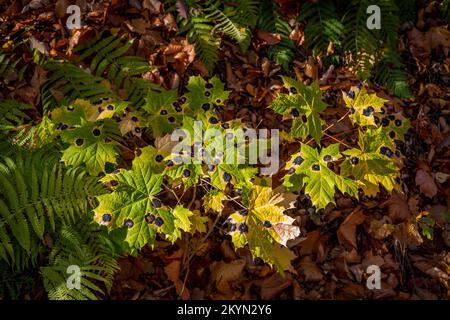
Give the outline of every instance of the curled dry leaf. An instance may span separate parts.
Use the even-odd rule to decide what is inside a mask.
[[[180,260],[174,260],[165,266],[164,270],[169,280],[173,282],[174,283],[176,288],[177,294],[181,296],[183,300],[185,300],[189,299],[190,295],[188,289],[184,286],[182,281],[179,279],[180,267]]]
[[[295,220],[291,218],[293,220],[291,220],[287,223],[281,223],[273,224],[273,229],[279,236],[281,240],[280,239],[280,244],[286,246],[288,240],[297,238],[300,234],[300,228],[291,224]]]
[[[365,217],[361,210],[356,210],[351,213],[344,221],[340,226],[337,233],[339,242],[341,243],[348,243],[357,249],[356,236],[356,227],[364,222]]]
[[[281,292],[285,289],[291,286],[292,282],[291,276],[287,275],[284,277],[277,273],[271,276],[266,278],[262,281],[260,294],[262,299],[271,299]]]
[[[438,190],[433,178],[431,176],[428,172],[422,169],[419,169],[416,174],[415,181],[416,185],[419,186],[421,193],[422,193],[428,197],[434,197],[437,193]]]
[[[217,290],[223,294],[229,299],[236,298],[235,295],[236,293],[231,286],[231,282],[237,281],[241,278],[246,262],[243,258],[239,260],[235,260],[230,263],[220,262],[213,264],[211,278],[215,283]]]
[[[305,281],[310,282],[317,282],[323,279],[323,275],[321,270],[318,268],[314,262],[312,262],[310,256],[306,256],[300,263],[300,268],[301,272],[305,275]]]
[[[390,219],[394,222],[400,222],[407,221],[411,218],[411,214],[408,203],[406,197],[402,194],[398,192],[394,192],[386,202],[382,206],[384,209],[387,205]]]
[[[177,11],[180,16],[184,18],[188,18],[189,13],[188,12],[189,10],[184,0],[177,0],[176,5]]]
[[[372,220],[370,224],[370,232],[373,233],[375,238],[380,240],[385,238],[392,234],[395,230],[395,226],[391,224],[386,224],[384,221],[380,220]]]
[[[266,31],[258,30],[257,33],[257,37],[262,40],[269,45],[274,45],[279,43],[280,41],[281,43],[281,37],[279,34],[267,32]]]

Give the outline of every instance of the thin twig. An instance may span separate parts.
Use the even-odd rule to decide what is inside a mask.
[[[331,139],[337,142],[342,144],[348,148],[352,148],[349,145],[338,139],[326,133],[325,132],[325,136],[326,136]]]

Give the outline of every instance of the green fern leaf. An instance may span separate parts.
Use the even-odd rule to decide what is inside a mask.
[[[337,11],[333,1],[326,0],[319,3],[314,3],[306,2],[302,4],[298,20],[306,23],[305,32],[306,43],[310,46],[312,46],[317,53],[326,53],[329,43],[331,42],[336,46],[340,45],[340,43],[344,28],[337,14]]]

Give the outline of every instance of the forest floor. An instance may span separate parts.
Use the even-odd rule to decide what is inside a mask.
[[[402,112],[411,122],[412,127],[400,147],[404,158],[401,174],[403,193],[382,193],[375,197],[361,197],[359,201],[339,196],[336,205],[317,213],[303,196],[299,196],[294,214],[301,229],[301,238],[288,245],[298,257],[292,262],[297,274],[287,273],[283,277],[260,261],[254,261],[247,249],[234,250],[222,226],[224,219],[212,216],[209,225],[210,233],[185,237],[174,244],[160,239],[154,249],[146,248],[136,257],[123,257],[108,299],[261,299],[450,299],[450,178],[450,129],[449,125],[450,101],[450,34],[447,26],[435,22],[433,3],[420,7],[416,21],[403,25],[400,36],[401,53],[408,70],[413,99],[398,99],[379,87],[371,86],[371,90],[388,101],[388,113]],[[9,19],[0,23],[0,31],[3,36],[31,25],[35,26],[31,32],[39,45],[46,44],[49,56],[66,58],[73,47],[88,40],[92,35],[108,29],[111,34],[124,34],[136,39],[133,54],[146,58],[158,68],[146,74],[146,78],[169,89],[181,87],[192,73],[206,75],[206,69],[196,60],[194,48],[183,36],[177,36],[178,27],[174,17],[155,7],[142,11],[130,1],[112,1],[112,6],[95,5],[83,21],[84,27],[72,35],[66,34],[61,24],[59,8],[31,8],[23,13],[19,0],[5,11]],[[280,128],[280,118],[267,108],[282,85],[279,76],[287,73],[267,57],[267,39],[255,35],[249,50],[245,54],[231,41],[224,39],[215,72],[231,92],[229,102],[222,115],[224,119],[239,118],[255,127]],[[338,66],[333,70],[323,67],[320,60],[302,47],[302,30],[297,28],[294,35],[297,48],[290,75],[306,82],[319,80],[328,108],[323,116],[330,121],[339,119],[345,112],[341,93],[360,82],[345,66]],[[34,76],[30,82],[0,94],[32,100],[38,80]],[[372,291],[366,287],[368,265],[379,265],[382,276],[382,289]],[[357,137],[348,133],[351,124],[343,122],[333,127],[332,136],[350,142]],[[419,222],[426,215],[434,222],[432,236],[426,237]],[[285,161],[299,145],[289,144],[281,146],[281,161]],[[28,298],[44,298],[45,294],[42,288],[34,288]],[[199,194],[193,206],[199,208],[201,203]],[[275,175],[273,185],[280,184]]]

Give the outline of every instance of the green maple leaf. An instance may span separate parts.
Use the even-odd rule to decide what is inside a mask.
[[[174,218],[174,233],[168,235],[168,239],[172,241],[173,242],[178,239],[181,238],[181,231],[189,232],[191,229],[192,223],[190,219],[194,214],[189,209],[185,208],[181,205],[177,205],[172,211],[172,214]]]
[[[182,182],[185,188],[188,188],[198,183],[201,176],[202,176],[203,170],[201,165],[197,164],[187,163],[189,164],[175,164],[173,167],[167,168],[166,167],[165,174],[175,182]]]
[[[388,100],[378,97],[375,93],[371,94],[368,94],[365,88],[358,89],[357,87],[352,87],[350,91],[352,93],[349,95],[343,92],[343,98],[347,107],[351,109],[350,116],[352,123],[357,124],[361,126],[376,126],[374,115],[374,113],[379,113],[384,104]],[[351,97],[354,95],[354,98]]]
[[[209,218],[205,216],[201,216],[200,212],[198,210],[194,210],[194,213],[190,218],[192,224],[191,231],[193,233],[197,232],[202,233],[206,233],[207,229],[207,223],[210,219]]]
[[[256,174],[258,168],[252,168],[238,164],[245,162],[245,156],[248,145],[240,147],[234,144],[235,140],[239,134],[233,129],[241,129],[240,124],[236,122],[227,123],[227,129],[224,128],[223,123],[215,122],[211,123],[211,117],[215,118],[214,114],[209,112],[198,115],[198,122],[194,119],[190,117],[184,117],[183,121],[185,133],[188,138],[182,140],[179,146],[183,146],[183,151],[174,152],[166,158],[171,161],[173,166],[166,168],[166,174],[173,179],[182,181],[187,188],[197,183],[200,177],[206,176],[210,178],[212,185],[220,190],[224,190],[229,182],[239,187],[251,183],[250,178]],[[214,136],[204,136],[209,129],[214,129]],[[230,140],[230,136],[226,133],[232,133],[232,140]],[[230,141],[232,145],[229,148]]]
[[[162,173],[165,168],[163,161],[159,159],[168,156],[158,151],[155,147],[151,146],[147,146],[143,148],[142,147],[140,155],[133,159],[133,165],[147,165],[153,172],[158,173]]]
[[[365,132],[360,131],[358,145],[360,149],[353,148],[342,153],[349,157],[341,163],[341,173],[345,176],[352,177],[362,183],[364,191],[366,195],[376,195],[379,191],[379,184],[382,184],[388,191],[392,191],[394,188],[398,188],[398,170],[395,164],[393,155],[390,157],[381,153],[382,148],[388,148],[392,153],[395,149],[395,145],[392,140],[388,137],[381,127],[377,129],[369,129]]]
[[[218,190],[212,190],[206,194],[203,198],[203,205],[206,213],[207,211],[211,210],[220,214],[222,211],[224,207],[223,202],[227,199],[226,195],[222,192]]]
[[[285,187],[298,187],[301,189],[305,184],[305,194],[308,194],[313,205],[319,209],[325,208],[330,203],[335,203],[335,195],[336,189],[351,196],[357,197],[358,193],[358,186],[353,180],[341,176],[337,174],[332,170],[328,168],[328,164],[338,160],[342,157],[339,151],[339,144],[332,144],[325,148],[319,151],[302,143],[300,152],[293,155],[290,161],[285,165],[288,172],[285,182]],[[293,180],[292,176],[299,176],[298,182],[302,183],[293,185]]]
[[[225,190],[228,182],[226,180],[227,174],[231,176],[230,184],[231,182],[236,188],[240,188],[251,187],[252,183],[252,179],[257,173],[258,169],[242,165],[220,164],[215,166],[213,170],[206,173],[210,178],[212,185],[221,190]]]
[[[186,112],[186,103],[183,98],[178,99],[178,94],[176,89],[168,90],[161,89],[161,91],[151,90],[150,89],[145,99],[145,103],[142,107],[142,109],[146,115],[146,126],[150,126],[155,136],[159,136],[166,133],[171,133],[175,128],[179,127],[182,121],[184,113]]]
[[[250,250],[253,256],[260,258],[271,266],[276,266],[279,271],[289,270],[293,271],[290,261],[296,256],[286,247],[286,242],[299,236],[300,230],[297,226],[293,226],[294,219],[284,214],[284,210],[288,209],[284,206],[284,198],[282,194],[275,194],[270,187],[254,186],[251,190],[248,196],[243,196],[243,203],[249,208],[230,215],[229,220],[232,225],[232,231],[230,232],[235,248],[241,248],[248,244]]]
[[[62,131],[62,139],[71,145],[63,152],[62,158],[67,164],[75,166],[85,165],[88,171],[91,175],[95,175],[105,171],[105,164],[108,162],[113,164],[117,163],[116,158],[118,154],[118,146],[112,141],[112,137],[119,139],[120,134],[115,123],[110,120],[101,124],[97,125],[91,122],[85,122],[80,126],[73,129],[69,129]]]
[[[380,113],[375,114],[377,124],[383,128],[383,130],[391,139],[404,141],[404,136],[407,131],[411,128],[410,120],[403,116],[401,112],[394,114],[386,115],[384,110],[384,115]]]
[[[319,145],[323,135],[322,128],[324,122],[320,117],[320,112],[324,111],[327,106],[322,100],[320,88],[317,82],[315,82],[309,86],[288,77],[282,77],[284,85],[290,92],[290,94],[280,93],[272,103],[271,108],[276,112],[283,115],[285,119],[292,119],[292,127],[290,133],[289,133],[291,137],[304,139],[308,136],[312,136]]]
[[[56,123],[66,124],[70,126],[74,126],[81,125],[82,121],[94,122],[105,119],[110,119],[115,115],[122,115],[127,106],[126,102],[114,100],[107,98],[96,104],[93,104],[86,100],[78,99],[66,106],[55,109],[51,112],[52,120]]]
[[[189,92],[186,93],[187,101],[191,110],[195,114],[206,111],[201,107],[205,104],[209,104],[209,108],[213,108],[214,105],[219,106],[223,106],[229,95],[229,91],[224,90],[224,85],[217,76],[212,77],[209,81],[205,81],[201,76],[191,76],[189,79],[188,85],[186,86]]]
[[[135,162],[130,170],[121,170],[112,174],[107,175],[100,181],[108,183],[113,186],[113,192],[111,193],[98,196],[99,206],[94,210],[96,221],[113,229],[125,226],[127,230],[126,240],[129,244],[133,253],[148,243],[153,246],[157,233],[160,233],[173,242],[181,237],[181,231],[190,231],[191,225],[190,217],[194,214],[188,209],[178,206],[173,209],[162,204],[157,197],[158,193],[162,191],[162,185],[163,175],[152,172],[151,168],[141,162]],[[163,223],[158,225],[159,221]]]

